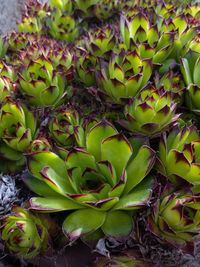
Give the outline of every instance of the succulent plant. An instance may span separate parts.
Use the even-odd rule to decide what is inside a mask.
[[[108,25],[103,28],[95,28],[93,32],[92,33],[88,33],[88,38],[85,38],[85,42],[87,49],[92,55],[97,56],[103,57],[107,58],[108,56],[115,46],[117,41],[117,38],[115,37],[115,33],[113,29],[109,26]]]
[[[172,51],[174,45],[174,41],[175,33],[173,32],[164,32],[160,33],[156,25],[151,26],[147,18],[143,13],[139,12],[134,16],[129,19],[121,15],[120,26],[120,30],[123,42],[124,42],[126,49],[130,49],[132,45],[136,42],[139,44],[137,49],[139,54],[142,59],[152,59],[152,63],[161,63],[168,58]]]
[[[53,38],[61,40],[66,40],[64,41],[70,42],[74,41],[78,36],[79,31],[76,23],[75,20],[72,15],[69,15],[65,13],[61,13],[63,12],[59,9],[57,8],[51,12],[51,14],[50,18],[48,18],[46,23],[48,28],[49,28],[49,33]]]
[[[65,88],[64,80],[60,72],[55,70],[50,62],[45,56],[42,55],[35,59],[31,61],[28,66],[26,65],[22,66],[21,73],[18,73],[19,81],[21,86],[21,90],[24,95],[32,105],[39,106],[49,106],[58,104],[63,101],[67,94],[67,92],[64,92]]]
[[[25,105],[21,105],[17,102],[14,102],[11,97],[7,96],[1,108],[0,113],[0,138],[1,136],[0,151],[1,155],[6,159],[16,162],[16,165],[22,165],[25,163],[25,159],[23,153],[28,152],[29,147],[32,140],[36,132],[36,128],[37,120],[36,116],[31,112],[29,111]]]
[[[83,17],[93,17],[94,15],[94,8],[98,2],[100,0],[74,0],[75,7],[75,11],[76,10],[78,11],[80,16]]]
[[[109,63],[106,67],[102,67],[101,72],[98,74],[97,79],[100,88],[108,94],[114,100],[120,102],[120,98],[129,97],[135,97],[138,93],[146,84],[149,80],[151,76],[152,72],[152,64],[151,59],[142,60],[136,51],[125,53],[123,50],[118,54],[113,53],[109,62]]]
[[[49,243],[48,228],[48,221],[44,215],[31,213],[31,212],[21,207],[17,207],[13,207],[10,215],[1,219],[1,238],[4,242],[6,247],[10,253],[21,256],[25,259],[31,258],[44,251],[48,248]]]
[[[33,191],[44,197],[35,197],[30,200],[31,209],[43,212],[52,212],[68,210],[76,210],[67,216],[63,224],[63,231],[69,238],[71,242],[80,237],[100,229],[106,234],[111,236],[120,237],[128,235],[131,231],[133,226],[131,215],[131,211],[142,207],[148,204],[151,196],[152,177],[144,178],[151,169],[155,160],[155,152],[145,145],[141,147],[135,144],[135,152],[133,153],[132,148],[126,137],[120,133],[107,121],[103,120],[90,129],[87,135],[86,142],[86,149],[74,148],[70,152],[65,151],[63,160],[55,154],[51,152],[38,152],[27,155],[28,167],[32,177],[27,177],[25,181]]]
[[[178,127],[174,127],[168,136],[166,136],[166,132],[162,134],[160,143],[159,148],[159,161],[157,167],[173,184],[178,185],[185,183],[190,183],[190,185],[198,186],[200,183],[198,172],[199,167],[200,169],[199,160],[199,155],[198,157],[199,149],[199,142],[200,144],[198,133],[196,128],[192,125],[188,127],[184,127],[181,131]]]
[[[116,10],[117,2],[119,1],[115,0],[100,0],[95,6],[94,11],[97,18],[101,20],[105,20],[109,18],[113,15]]]
[[[138,258],[138,256],[135,252],[134,250],[127,250],[129,251],[125,251],[119,255],[112,255],[108,258],[104,257],[99,257],[89,266],[92,267],[106,267],[110,266],[117,267],[151,267],[153,266],[152,263],[146,261],[141,258]]]
[[[126,117],[126,120],[123,119],[119,121],[120,125],[121,125],[130,131],[144,135],[155,135],[156,133],[160,133],[165,130],[177,120],[180,114],[175,114],[176,109],[177,105],[174,101],[172,92],[163,90],[163,88],[157,89],[150,84],[148,84],[141,92],[137,97],[130,100],[130,104],[126,104],[124,113]]]
[[[195,51],[190,50],[182,59],[181,57],[181,69],[184,79],[185,82],[188,87],[187,90],[187,104],[191,110],[199,114],[200,104],[199,106],[200,88],[200,83],[199,76],[200,64],[199,66],[200,58],[200,53]]]
[[[72,11],[72,1],[70,0],[50,0],[49,3],[51,9],[54,10],[52,9],[56,8],[60,9],[63,12],[68,11],[70,14]]]
[[[183,94],[185,90],[185,85],[183,79],[182,81],[182,76],[178,72],[174,73],[170,68],[160,79],[160,77],[159,73],[156,73],[154,78],[155,82],[156,88],[163,87],[164,90],[167,91],[171,91],[174,96],[174,100],[178,103],[182,103],[183,98]]]
[[[3,58],[7,51],[8,45],[8,39],[6,38],[2,38],[4,39],[0,38],[0,60]]]
[[[15,185],[15,179],[12,177],[8,175],[4,175],[0,174],[0,216],[5,215],[10,211],[14,203],[16,204],[19,203],[20,199],[18,197],[18,190]]]
[[[6,96],[11,95],[14,93],[14,89],[12,84],[9,79],[5,76],[0,76],[0,101],[2,102]]]
[[[85,134],[83,129],[80,125],[80,121],[78,112],[73,109],[67,108],[65,108],[55,114],[55,115],[51,116],[49,127],[50,132],[58,145],[62,146],[63,147],[70,147],[75,145],[80,146],[85,146]]]
[[[149,217],[148,224],[148,229],[162,240],[161,242],[167,242],[173,246],[186,252],[193,254],[194,252],[194,241],[200,238],[200,206],[199,204],[200,198],[189,191],[185,192],[184,190],[177,192],[170,192],[169,187],[165,186],[165,188],[160,192],[156,201],[153,208],[153,211]]]
[[[41,20],[37,17],[31,16],[33,17],[26,15],[25,16],[24,14],[23,19],[21,23],[17,25],[18,31],[22,33],[35,33],[42,34],[43,28]]]

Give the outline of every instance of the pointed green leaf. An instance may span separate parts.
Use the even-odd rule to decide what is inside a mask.
[[[112,211],[107,213],[105,221],[102,227],[103,232],[107,235],[109,235],[115,237],[121,237],[129,235],[132,229],[133,225],[133,223],[131,215],[129,213],[122,211]]]

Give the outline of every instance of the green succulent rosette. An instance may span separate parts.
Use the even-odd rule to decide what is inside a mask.
[[[0,150],[1,156],[10,161],[14,161],[17,166],[23,166],[25,162],[25,157],[22,155],[28,151],[29,147],[34,136],[36,134],[37,118],[33,113],[29,111],[25,105],[21,105],[17,102],[14,102],[10,96],[6,97],[0,110],[0,136],[1,140],[0,145]]]
[[[21,207],[16,207],[16,206],[12,208],[10,215],[1,219],[1,238],[3,241],[7,250],[12,254],[23,257],[24,259],[28,259],[32,258],[40,253],[45,251],[49,246],[49,238],[48,229],[49,227],[47,218],[41,214],[35,214]]]
[[[51,10],[55,9],[53,8],[57,8],[59,9],[63,12],[69,11],[67,12],[71,13],[72,11],[72,1],[70,0],[50,0],[49,3]]]
[[[173,99],[173,95],[171,91],[164,91],[163,88],[157,89],[150,84],[142,90],[138,97],[130,99],[130,103],[125,106],[124,114],[127,120],[122,119],[117,122],[125,128],[130,131],[138,134],[152,136],[160,133],[166,130],[171,125],[176,122],[176,121],[180,115],[179,114],[175,114],[177,105]]]
[[[100,20],[105,20],[113,16],[117,9],[116,6],[118,1],[116,0],[100,0],[95,6],[94,10],[96,17]]]
[[[77,111],[71,108],[65,108],[58,112],[54,115],[51,118],[49,126],[50,133],[51,133],[54,139],[59,146],[66,147],[71,147],[75,145],[78,146],[85,146],[85,134],[84,130],[80,124],[80,120],[79,115]]]
[[[166,185],[160,192],[156,201],[154,205],[153,210],[148,219],[148,229],[165,243],[171,244],[173,246],[187,253],[194,254],[194,245],[195,241],[200,239],[200,200],[199,196],[195,195],[188,190],[187,192],[183,190],[181,191],[172,193],[169,189],[172,186]]]
[[[117,42],[117,38],[115,37],[115,33],[113,29],[109,26],[108,25],[103,28],[101,28],[97,27],[92,33],[88,33],[88,37],[83,40],[85,40],[85,44],[87,49],[92,55],[107,58],[109,58],[110,53],[114,48]]]
[[[63,13],[60,9],[56,8],[51,13],[51,14],[50,18],[47,19],[46,24],[49,29],[49,34],[54,38],[60,40],[64,40],[68,42],[73,42],[78,36],[79,32],[78,25],[77,25],[75,20],[72,15],[66,14],[68,13]]]
[[[62,76],[61,72],[56,71],[53,67],[50,61],[43,55],[34,60],[31,60],[29,64],[22,67],[21,73],[18,73],[19,81],[21,88],[22,93],[31,104],[38,107],[45,106],[53,106],[58,105],[63,102],[67,94],[65,91],[65,86],[64,79]]]
[[[106,66],[102,68],[100,72],[97,76],[97,81],[101,90],[105,91],[111,98],[110,99],[120,103],[120,98],[135,97],[142,88],[146,85],[150,78],[152,73],[152,63],[151,59],[142,60],[136,51],[125,53],[122,49],[121,52],[118,54],[113,53],[109,62]]]
[[[176,185],[184,184],[188,184],[193,185],[198,191],[198,186],[200,183],[200,179],[198,173],[200,168],[199,153],[199,149],[200,143],[198,133],[196,128],[192,124],[190,127],[184,127],[181,131],[178,127],[174,127],[172,131],[170,132],[168,136],[164,133],[162,134],[161,139],[159,146],[159,159],[157,167],[164,175],[166,175],[171,182]]]
[[[76,53],[76,65],[75,63],[76,71],[76,77],[77,81],[83,83],[86,87],[96,86],[96,79],[95,72],[100,70],[100,63],[97,57],[88,52],[84,49],[80,47]]]
[[[160,32],[156,24],[151,25],[146,16],[146,15],[140,12],[129,18],[127,18],[122,15],[120,21],[120,28],[121,36],[127,50],[131,48],[137,42],[137,50],[139,54],[142,59],[152,59],[152,63],[161,63],[168,58],[172,51],[174,46],[174,39],[175,33],[170,31],[166,32]]]
[[[154,82],[155,81],[156,88],[162,88],[166,91],[171,91],[174,96],[173,99],[174,97],[175,102],[179,103],[179,105],[182,104],[183,100],[183,96],[185,89],[185,85],[181,74],[177,72],[175,73],[170,69],[160,78],[159,72],[155,74]]]
[[[151,169],[155,161],[155,153],[151,148],[146,145],[140,146],[135,138],[133,142],[135,149],[133,153],[131,145],[124,135],[118,132],[111,124],[103,120],[90,129],[87,135],[85,149],[79,148],[74,148],[68,152],[63,150],[63,156],[62,158],[51,152],[38,152],[27,155],[27,161],[29,170],[32,175],[26,178],[25,182],[33,191],[42,197],[34,197],[30,199],[31,209],[43,212],[73,211],[66,218],[63,223],[63,231],[70,240],[72,242],[78,238],[89,234],[99,232],[119,238],[130,234],[133,224],[131,215],[133,211],[148,205],[151,195],[152,177],[145,178]]]
[[[23,49],[27,46],[28,42],[28,38],[26,33],[21,33],[13,31],[12,32],[11,31],[9,35],[8,33],[9,43],[9,49],[14,50],[12,51],[17,51],[21,49]]]
[[[100,0],[74,0],[74,3],[75,11],[78,12],[79,16],[84,18],[93,17],[94,15],[94,9],[96,5],[99,1]]]
[[[124,251],[119,255],[110,255],[110,257],[99,257],[89,266],[92,267],[106,267],[110,266],[117,267],[151,267],[153,266],[152,263],[146,261],[142,259],[141,255],[138,256],[139,253],[137,251],[133,250],[129,249],[131,250]]]
[[[24,15],[21,23],[17,25],[18,31],[22,33],[29,33],[34,34],[32,33],[42,34],[43,29],[42,22],[39,17],[36,17],[32,16]]]

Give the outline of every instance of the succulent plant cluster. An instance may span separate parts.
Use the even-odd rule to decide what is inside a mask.
[[[37,1],[28,1],[26,11],[18,28],[18,32],[13,31],[0,40],[0,187],[1,241],[7,253],[29,260],[40,255],[56,249],[52,235],[52,225],[56,224],[63,243],[70,245],[80,239],[94,248],[103,239],[110,239],[126,244],[136,234],[141,210],[146,212],[146,233],[152,234],[161,245],[166,244],[178,250],[193,254],[196,241],[200,241],[200,139],[199,135],[200,93],[200,5],[196,3],[180,7],[171,2],[152,0],[147,1],[139,0],[51,0],[44,4]],[[155,262],[147,259],[138,244],[137,250],[130,247],[116,256],[110,248],[110,258],[98,257],[90,266],[155,266]],[[16,175],[20,176],[24,191],[30,190],[24,205],[17,196],[21,190],[15,187]]]

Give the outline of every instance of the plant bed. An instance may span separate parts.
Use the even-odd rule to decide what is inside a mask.
[[[143,267],[158,266],[191,266],[199,263],[200,219],[200,141],[199,133],[200,95],[200,21],[200,7],[199,3],[181,4],[161,1],[105,0],[50,0],[47,4],[36,1],[28,1],[21,23],[17,24],[18,32],[12,31],[0,40],[0,184],[1,246],[2,264],[14,266],[65,266],[74,267],[139,266]]]

